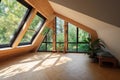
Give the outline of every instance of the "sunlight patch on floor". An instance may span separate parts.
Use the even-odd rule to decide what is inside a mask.
[[[0,71],[0,76],[4,76],[4,78],[6,78],[12,76],[13,76],[20,73],[29,71],[30,69],[40,62],[41,61],[33,61],[35,62],[22,63],[13,65],[1,70]]]
[[[55,66],[61,65],[67,63],[69,61],[71,61],[71,59],[67,57],[62,56],[58,55],[60,56],[56,55],[57,56],[53,55],[51,56],[44,61],[42,63],[40,66],[36,66],[38,67],[33,70],[34,71],[38,71],[42,69],[44,69]]]
[[[14,63],[14,64],[9,66],[9,67],[4,68],[0,70],[0,77],[6,78],[14,76],[17,74],[21,74],[20,73],[32,71],[32,72],[42,70],[50,67],[55,66],[61,65],[67,63],[68,61],[72,61],[70,58],[63,56],[60,54],[47,54],[45,55],[38,55],[40,56],[36,55],[35,55],[29,58],[29,57],[25,59],[21,60],[18,60],[18,63]]]

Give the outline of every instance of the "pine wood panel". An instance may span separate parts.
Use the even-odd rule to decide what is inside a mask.
[[[34,49],[34,51],[38,51],[36,50],[40,47],[39,46],[42,42],[45,36],[46,35],[43,35],[41,34],[45,27],[47,27],[51,28],[53,25],[53,20],[47,20],[43,26],[42,27],[35,39],[33,43]]]
[[[55,21],[55,17],[54,19],[53,24],[52,28],[53,26],[52,30],[53,28],[53,52],[57,51],[56,50],[56,30]]]
[[[34,48],[32,46],[28,45],[29,46],[20,47],[12,48],[8,48],[0,49],[0,61],[3,60],[13,57],[14,59],[14,55],[15,56],[23,54],[30,52],[32,52],[30,51]]]
[[[50,16],[51,18],[51,14],[52,16],[54,12],[51,6],[48,1],[49,0],[24,0],[28,3],[33,7],[44,16],[48,19]]]
[[[65,21],[64,24],[64,52],[66,52],[68,47],[68,31],[67,33],[68,29],[68,22]]]

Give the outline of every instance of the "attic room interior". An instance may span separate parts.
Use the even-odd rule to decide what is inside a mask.
[[[116,80],[120,79],[120,49],[119,44],[120,46],[120,9],[119,11],[120,5],[120,0],[111,0],[107,1],[103,0],[98,1],[84,0],[0,0],[0,80]]]

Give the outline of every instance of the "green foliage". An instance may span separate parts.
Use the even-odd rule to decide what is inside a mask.
[[[89,50],[89,38],[88,40],[89,36],[89,32],[88,34],[87,32],[83,30],[78,28],[78,35],[77,32],[77,27],[69,23],[68,26],[68,51],[77,52],[88,52]],[[61,19],[57,17],[56,22],[57,22],[56,27],[56,49],[59,51],[63,51],[64,49],[64,21]],[[52,44],[48,42],[52,42],[52,34],[54,33],[50,32],[53,30],[50,30],[47,34],[42,44],[39,49],[39,50],[43,51],[41,50],[46,51],[50,51],[54,48],[52,48]],[[44,32],[43,30],[43,34],[46,34],[47,30],[46,28]],[[81,42],[87,42],[85,43],[79,43]],[[77,39],[78,36],[78,41]],[[73,43],[70,43],[71,42]]]
[[[30,26],[22,39],[20,43],[23,43],[30,42],[35,34],[39,29],[41,26],[40,26],[42,23],[42,18],[40,16],[36,15],[31,24],[30,25]]]
[[[68,51],[76,52],[77,50],[77,48],[76,43],[68,43]]]
[[[85,43],[87,44],[78,44],[78,52],[89,52],[89,44]]]
[[[53,50],[52,41],[53,41],[52,38],[52,33],[53,35],[52,29],[51,29],[47,27],[46,27],[45,31],[42,33],[46,34],[47,31],[47,34],[44,39],[42,43],[39,48],[39,51],[52,51]],[[49,30],[48,31],[48,29],[49,29]]]
[[[52,29],[49,29],[49,31],[47,35],[47,42],[53,42],[53,38],[52,40],[53,36],[52,38],[53,34],[53,33]]]
[[[64,42],[64,21],[61,19],[57,17],[56,20],[56,41],[59,42]]]
[[[14,34],[18,28],[19,25],[22,20],[22,19],[24,16],[27,10],[28,9],[21,4],[15,0],[2,0],[0,4],[0,44],[9,44],[14,35]]]
[[[57,51],[63,51],[64,49],[64,43],[57,43],[56,47]]]
[[[52,51],[53,49],[52,43],[47,43],[47,51]]]
[[[72,42],[73,43],[68,43],[68,51],[77,52],[88,52],[89,50],[89,42],[88,37],[89,39],[89,33],[88,33],[85,31],[79,28],[78,29],[78,35],[77,34],[77,27],[69,23],[68,32],[68,42]],[[81,42],[87,42],[85,43],[79,43]],[[78,37],[78,41],[77,38],[77,36]]]
[[[49,28],[46,26],[43,30],[41,34],[44,35],[46,35],[48,32],[50,28]]]
[[[68,32],[68,42],[77,42],[77,27],[69,23]]]
[[[46,44],[44,43],[42,43],[39,48],[39,51],[46,51]]]
[[[81,42],[90,42],[88,40],[89,36],[89,35],[90,34],[85,31],[79,28],[78,37],[78,41]]]

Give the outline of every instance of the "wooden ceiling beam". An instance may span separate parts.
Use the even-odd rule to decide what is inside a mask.
[[[21,31],[14,42],[12,46],[14,48],[18,46],[23,37],[30,25],[35,16],[37,12],[35,9],[32,9],[32,10],[29,17],[28,18]]]
[[[33,43],[34,49],[33,47],[33,51],[36,51],[39,47],[43,40],[45,36],[46,35],[43,35],[41,34],[45,27],[47,27],[52,28],[54,19],[53,17],[53,20],[48,20],[50,21],[47,20],[45,24],[44,24],[42,28],[36,37]]]
[[[52,14],[53,16],[54,11],[49,2],[47,1],[49,0],[24,0],[29,4],[39,12],[45,17],[46,17],[48,20],[50,16],[51,17]]]

